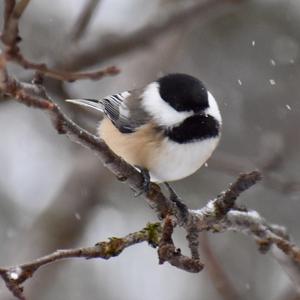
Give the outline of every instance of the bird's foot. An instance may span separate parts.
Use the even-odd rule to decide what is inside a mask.
[[[176,194],[175,190],[171,187],[169,183],[166,182],[164,183],[168,190],[170,195],[170,200],[176,205],[176,209],[177,207],[179,213],[178,217],[180,224],[181,225],[187,222],[189,213],[188,211],[188,207],[182,201],[180,197]]]
[[[149,191],[150,187],[150,182],[151,184],[150,178],[150,174],[148,170],[144,168],[137,166],[135,167],[138,168],[143,178],[142,189],[140,191],[136,192],[134,196],[137,197],[144,193],[147,193]]]

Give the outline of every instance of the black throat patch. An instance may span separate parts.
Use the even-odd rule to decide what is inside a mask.
[[[172,140],[178,143],[182,144],[211,138],[216,137],[220,134],[220,123],[213,117],[209,115],[201,114],[196,114],[186,119],[179,125],[175,127],[169,128],[165,130],[165,134]]]

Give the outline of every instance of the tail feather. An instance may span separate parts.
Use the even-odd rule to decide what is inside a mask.
[[[64,101],[79,105],[95,109],[102,112],[104,111],[104,107],[102,102],[101,100],[93,99],[84,98],[82,99],[67,99]]]

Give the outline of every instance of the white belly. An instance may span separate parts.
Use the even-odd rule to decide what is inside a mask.
[[[216,147],[218,143],[219,137],[201,141],[183,144],[179,144],[167,139],[164,140],[162,145],[157,152],[155,157],[152,162],[150,171],[151,179],[152,181],[159,182],[179,180],[192,174],[200,168],[209,158]]]

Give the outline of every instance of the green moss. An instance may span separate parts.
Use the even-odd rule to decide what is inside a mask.
[[[157,247],[161,238],[162,228],[160,223],[148,223],[144,230],[147,235],[148,239],[148,243],[153,247]]]
[[[109,242],[102,242],[97,245],[101,247],[102,256],[103,256],[107,258],[119,255],[122,251],[124,247],[124,240],[121,238],[111,237],[110,239],[109,237]]]

